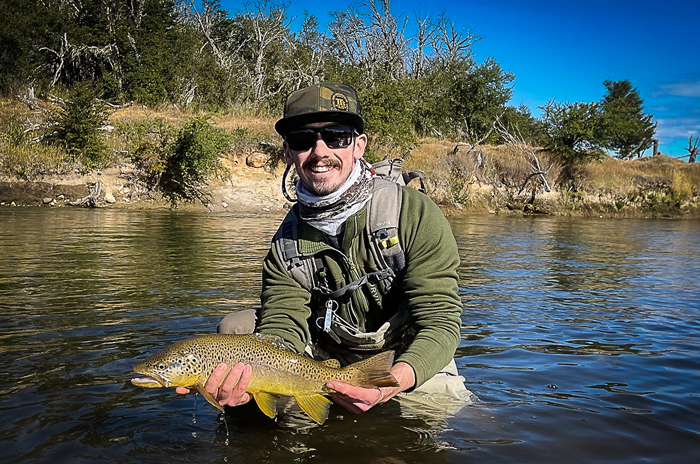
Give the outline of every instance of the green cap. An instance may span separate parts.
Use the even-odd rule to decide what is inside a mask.
[[[355,89],[349,85],[338,83],[326,82],[295,91],[288,96],[284,109],[284,117],[276,122],[275,129],[281,135],[307,124],[317,122],[335,122],[349,125],[355,127],[359,133],[364,133],[364,124],[361,114],[361,107]]]

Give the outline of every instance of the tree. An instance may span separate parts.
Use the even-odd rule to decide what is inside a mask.
[[[552,99],[545,106],[540,107],[544,112],[542,118],[545,134],[544,146],[557,155],[562,163],[568,167],[594,159],[599,159],[603,154],[599,148],[598,137],[600,122],[600,112],[598,103],[557,103]]]
[[[651,123],[652,115],[644,114],[643,100],[639,95],[638,89],[633,87],[629,80],[616,81],[606,80],[603,83],[608,92],[600,103],[601,114],[600,129],[600,143],[604,148],[614,151],[619,158],[626,159],[632,158],[635,154],[639,156],[652,145],[657,123]]]
[[[473,143],[477,140],[482,139],[492,130],[497,117],[504,113],[512,92],[510,85],[514,78],[512,73],[504,71],[498,63],[491,57],[478,66],[471,58],[466,57],[461,60],[457,60],[435,67],[426,78],[426,84],[423,88],[424,92],[423,101],[426,113],[423,124],[468,140]]]

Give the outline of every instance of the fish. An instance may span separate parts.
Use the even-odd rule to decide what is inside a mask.
[[[250,383],[246,390],[254,399],[261,411],[270,418],[276,418],[276,400],[278,396],[292,396],[302,410],[318,424],[322,424],[327,419],[331,402],[325,395],[334,392],[325,385],[331,381],[337,381],[360,387],[395,387],[399,385],[390,371],[393,364],[394,351],[386,351],[344,367],[335,359],[318,361],[284,348],[277,337],[258,334],[208,334],[189,338],[179,341],[133,366],[133,372],[143,376],[130,379],[133,385],[146,388],[171,387],[184,387],[194,389],[221,412],[225,410],[204,386],[211,373],[221,363],[226,363],[229,371],[239,362],[251,365],[252,375]]]

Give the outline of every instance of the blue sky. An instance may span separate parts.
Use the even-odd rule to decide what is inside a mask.
[[[690,135],[700,136],[700,0],[672,0],[660,1],[638,0],[532,0],[440,1],[410,0],[391,2],[392,13],[397,16],[403,13],[413,17],[417,11],[423,16],[437,16],[443,11],[464,32],[469,31],[483,38],[473,46],[474,56],[479,63],[492,56],[506,70],[516,74],[511,105],[526,104],[536,117],[541,114],[538,108],[554,98],[559,102],[585,102],[600,101],[605,93],[604,80],[628,80],[639,89],[647,113],[654,115],[661,152],[673,156],[687,155],[688,139]],[[287,9],[288,16],[297,17],[292,27],[298,27],[305,10],[315,14],[323,31],[330,18],[327,12],[344,10],[348,5],[358,5],[358,1],[337,0],[328,3],[310,0],[292,0]],[[221,5],[233,15],[243,2],[222,0]]]

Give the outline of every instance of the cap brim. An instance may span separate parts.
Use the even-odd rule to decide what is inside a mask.
[[[364,133],[364,123],[362,118],[354,113],[330,111],[323,111],[318,112],[302,114],[280,119],[275,124],[275,130],[282,136],[288,132],[295,129],[308,124],[320,122],[334,122],[342,124],[346,124],[355,127],[359,133]]]

